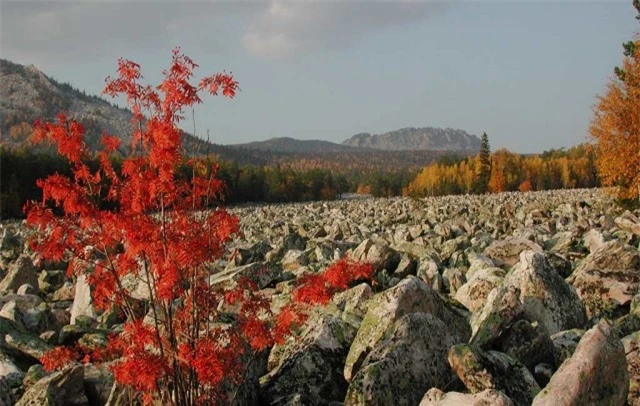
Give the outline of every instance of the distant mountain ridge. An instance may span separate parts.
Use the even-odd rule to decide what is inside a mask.
[[[26,66],[0,58],[0,147],[10,150],[23,149],[28,151],[53,153],[53,149],[44,145],[35,146],[31,141],[33,134],[32,124],[36,119],[53,120],[59,111],[66,111],[70,117],[82,122],[85,128],[87,145],[94,150],[99,149],[101,136],[104,131],[121,138],[124,151],[130,145],[132,113],[98,96],[88,95],[66,83],[61,83],[46,75],[33,65]],[[419,168],[445,156],[467,156],[476,153],[462,142],[452,142],[456,137],[443,138],[448,144],[442,142],[436,137],[431,145],[432,149],[408,149],[409,141],[401,141],[385,150],[379,146],[357,145],[345,145],[349,140],[342,144],[320,140],[302,140],[291,138],[275,138],[265,141],[231,145],[222,145],[208,142],[185,132],[183,136],[184,145],[188,154],[212,154],[220,159],[248,165],[285,165],[297,169],[321,168],[339,171],[361,171],[369,173],[373,170],[395,172],[408,168]],[[375,136],[367,134],[354,136],[364,139]],[[457,147],[450,150],[445,149],[447,145]]]
[[[348,146],[381,150],[396,151],[430,150],[439,151],[479,151],[482,142],[478,136],[469,134],[465,130],[447,128],[445,129],[429,127],[420,128],[408,127],[389,132],[382,134],[377,134],[363,133],[357,134],[346,140],[342,144]]]
[[[288,137],[278,137],[262,141],[251,142],[242,144],[237,144],[227,145],[231,148],[239,148],[251,150],[288,153],[339,152],[345,152],[352,151],[357,148],[322,140],[301,140]]]
[[[438,151],[461,152],[467,153],[480,151],[481,141],[477,136],[469,134],[463,130],[449,128],[445,129],[429,127],[423,128],[404,128],[382,134],[373,135],[369,133],[362,133],[354,135],[340,144],[322,140],[301,140],[288,137],[281,137],[260,141],[228,145],[229,148],[286,153],[317,153],[383,151]]]

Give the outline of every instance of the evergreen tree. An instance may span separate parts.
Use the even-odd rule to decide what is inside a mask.
[[[491,175],[491,153],[490,146],[487,133],[483,133],[481,140],[480,161],[480,170],[478,180],[478,193],[484,193],[488,191],[488,186]]]

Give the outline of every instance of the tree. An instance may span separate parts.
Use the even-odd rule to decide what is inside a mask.
[[[284,338],[291,328],[303,322],[309,305],[326,303],[334,292],[348,287],[352,280],[371,278],[373,267],[343,259],[324,271],[301,278],[293,293],[293,300],[276,315],[271,312],[269,301],[258,292],[258,275],[248,275],[228,284],[215,283],[211,264],[224,254],[225,245],[238,230],[238,219],[222,208],[206,210],[212,200],[221,198],[223,184],[216,178],[216,167],[209,167],[203,161],[182,156],[182,135],[178,126],[185,108],[201,102],[199,94],[207,92],[233,98],[239,86],[230,74],[221,73],[205,78],[196,85],[191,83],[195,63],[175,49],[171,64],[159,86],[143,86],[139,64],[126,60],[119,60],[117,78],[107,80],[106,94],[126,96],[134,116],[135,126],[130,153],[119,169],[112,165],[110,156],[120,149],[120,138],[110,135],[103,136],[98,169],[94,170],[86,163],[90,157],[83,126],[60,113],[55,123],[35,122],[35,139],[52,141],[71,165],[73,176],[55,174],[37,182],[43,193],[42,202],[31,201],[26,207],[27,223],[38,231],[30,244],[45,260],[68,261],[68,275],[85,275],[92,288],[93,303],[100,310],[120,310],[125,321],[123,330],[112,334],[106,347],[56,348],[42,357],[41,361],[46,370],[61,368],[75,360],[109,362],[116,381],[142,394],[144,402],[173,405],[228,404],[234,394],[228,390],[241,382],[247,369],[247,360]],[[147,319],[133,295],[131,284],[146,288]],[[191,176],[180,177],[184,158],[191,169]],[[108,209],[100,203],[105,201],[112,203]]]
[[[485,131],[482,136],[481,141],[480,160],[480,164],[478,180],[478,190],[480,193],[484,193],[488,191],[489,183],[491,176],[492,169],[491,154],[490,146],[488,136]]]
[[[610,79],[605,95],[598,97],[598,101],[594,109],[594,115],[589,130],[596,143],[597,164],[599,175],[603,185],[617,187],[619,198],[626,199],[640,199],[640,33],[637,33],[634,41],[624,44],[624,56],[622,68],[616,67],[615,71],[616,75]],[[638,11],[640,18],[640,2],[634,0],[634,5]]]

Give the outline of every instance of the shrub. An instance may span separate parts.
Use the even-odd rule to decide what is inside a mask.
[[[116,307],[127,317],[123,331],[112,335],[106,349],[58,348],[42,357],[42,364],[49,369],[61,368],[72,360],[109,361],[116,381],[142,393],[144,402],[181,405],[227,403],[229,386],[237,385],[244,378],[247,358],[283,339],[293,326],[303,323],[308,306],[326,302],[336,290],[346,289],[353,279],[371,278],[372,267],[343,259],[323,272],[302,279],[293,296],[294,300],[277,315],[271,313],[269,302],[259,291],[255,280],[249,275],[227,286],[211,283],[212,264],[224,254],[225,245],[238,231],[238,219],[222,208],[205,210],[212,199],[221,199],[222,182],[216,178],[216,169],[196,159],[185,159],[193,174],[180,178],[178,169],[184,162],[179,124],[184,109],[202,101],[199,94],[204,91],[233,98],[239,86],[231,74],[221,73],[204,78],[195,86],[191,82],[196,64],[176,49],[162,82],[156,87],[142,85],[140,66],[129,60],[119,60],[117,78],[107,78],[106,95],[124,95],[134,115],[134,130],[128,152],[119,169],[112,167],[111,156],[124,150],[119,137],[105,134],[102,139],[102,150],[98,153],[99,167],[93,171],[87,163],[92,158],[85,143],[83,126],[60,113],[55,123],[35,122],[35,139],[52,141],[72,168],[72,177],[55,174],[37,182],[43,193],[42,202],[30,202],[25,207],[28,223],[39,231],[31,246],[46,259],[69,261],[68,275],[85,274],[91,286],[94,306],[103,311]],[[133,294],[132,284],[146,289],[149,312],[146,318]],[[236,308],[233,321],[226,320],[219,308]]]

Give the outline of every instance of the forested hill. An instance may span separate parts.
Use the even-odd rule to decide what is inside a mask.
[[[49,77],[32,65],[25,66],[0,58],[0,116],[4,117],[0,122],[0,142],[3,147],[10,149],[35,148],[30,141],[33,133],[32,124],[36,119],[52,120],[59,112],[64,111],[71,117],[83,123],[87,134],[86,143],[95,150],[98,146],[103,131],[121,137],[125,143],[131,140],[131,120],[132,114],[129,110],[123,109],[98,96],[88,95],[66,83],[61,83]],[[188,134],[184,134],[185,146],[190,153],[208,150],[212,153],[220,153],[224,148],[206,142]]]

